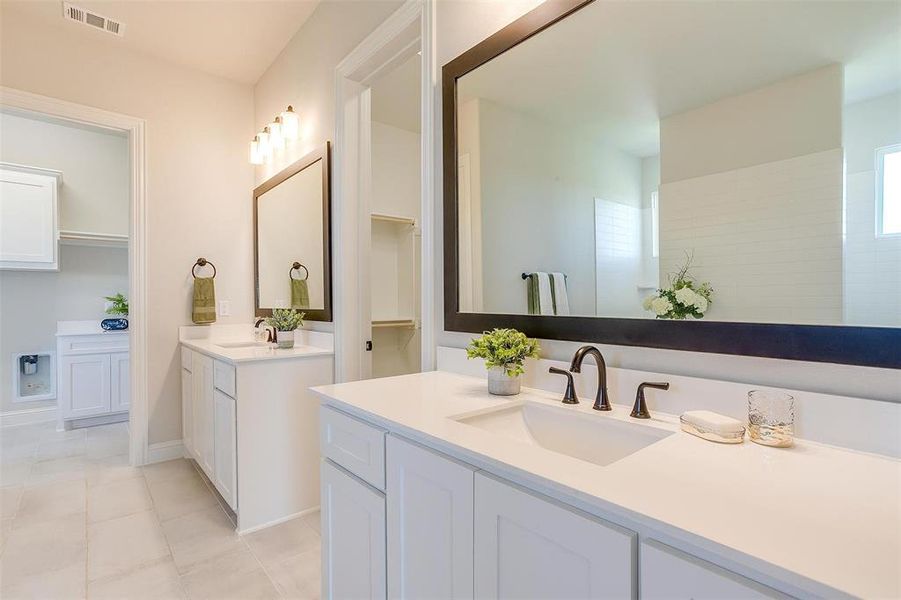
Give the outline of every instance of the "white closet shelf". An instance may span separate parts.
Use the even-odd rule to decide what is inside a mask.
[[[416,321],[413,319],[386,319],[378,320],[374,319],[371,323],[373,328],[416,328]]]
[[[402,225],[415,226],[416,222],[414,218],[400,215],[395,215],[379,213],[371,213],[372,220],[397,224]]]
[[[61,243],[69,245],[77,245],[127,248],[129,239],[127,234],[101,233],[66,230],[60,230],[59,237]]]

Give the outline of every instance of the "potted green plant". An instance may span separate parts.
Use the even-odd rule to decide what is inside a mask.
[[[108,331],[123,330],[128,328],[128,321],[129,307],[127,298],[120,292],[112,296],[108,296],[104,297],[107,303],[105,310],[106,314],[115,316],[113,318],[109,318],[101,320],[101,328]]]
[[[306,314],[293,309],[281,308],[277,308],[272,310],[272,315],[265,320],[266,324],[272,327],[275,331],[275,338],[278,348],[288,349],[293,348],[295,341],[295,330],[299,327],[303,325],[303,318]]]
[[[537,340],[528,338],[525,334],[514,329],[500,329],[496,328],[478,338],[474,338],[467,349],[467,357],[484,359],[488,374],[488,385],[489,393],[497,395],[515,395],[521,392],[521,376],[524,371],[524,362],[526,358],[538,358],[540,348]]]

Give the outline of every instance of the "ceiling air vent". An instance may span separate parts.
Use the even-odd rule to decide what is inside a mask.
[[[67,2],[63,2],[64,18],[97,29],[122,37],[124,34],[125,25],[121,23],[88,10],[71,4]]]

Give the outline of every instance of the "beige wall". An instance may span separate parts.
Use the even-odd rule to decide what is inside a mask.
[[[741,94],[733,96],[681,113],[663,118],[660,125],[661,163],[661,184],[776,161],[841,147],[842,132],[841,119],[843,73],[840,65],[832,65]]]
[[[776,386],[897,401],[901,388],[901,376],[897,370],[868,368],[724,355],[707,354],[617,346],[602,346],[608,365],[630,368]],[[470,0],[439,1],[437,7],[437,24],[436,35],[438,66],[444,64],[540,3],[536,1],[518,2]],[[436,338],[438,345],[463,347],[471,340],[472,334],[443,331],[443,295],[442,280],[443,266],[441,208],[443,201],[439,182],[436,198],[437,203],[434,254],[435,258]],[[567,361],[580,344],[571,342],[542,341],[543,356]],[[435,125],[436,174],[442,174],[441,121]]]
[[[139,117],[146,120],[148,228],[149,354],[149,443],[181,439],[177,327],[190,323],[191,264],[201,254],[216,263],[219,273],[216,281],[218,298],[231,301],[232,317],[222,317],[219,322],[247,322],[252,316],[252,267],[251,194],[253,171],[247,160],[247,143],[254,133],[252,88],[121,49],[113,40],[102,39],[80,29],[32,21],[5,7],[0,18],[0,85]]]

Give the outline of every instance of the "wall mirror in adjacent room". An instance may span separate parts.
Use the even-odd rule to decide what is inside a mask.
[[[492,326],[514,326],[541,337],[901,368],[901,15],[896,4],[841,1],[716,3],[595,1],[591,2],[548,2],[444,66],[445,304],[447,330],[476,332]]]
[[[273,308],[295,308],[305,313],[305,320],[331,321],[331,277],[330,240],[329,144],[326,143],[268,180],[254,190],[255,311],[257,316],[269,316]]]

